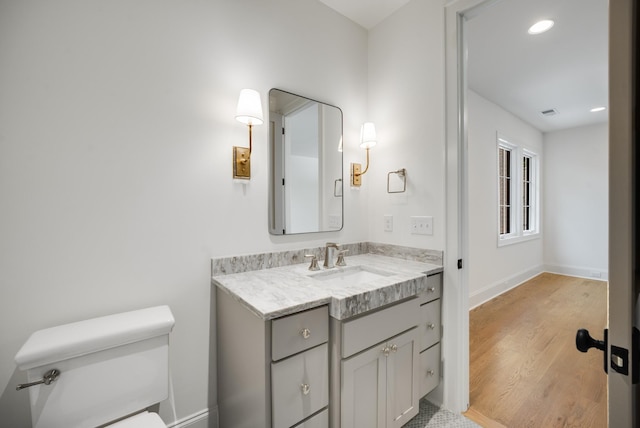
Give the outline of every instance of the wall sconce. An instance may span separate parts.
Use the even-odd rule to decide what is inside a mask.
[[[366,166],[363,172],[361,169],[361,164],[357,163],[351,163],[351,186],[356,187],[360,187],[362,178],[361,178],[367,171],[369,167],[369,149],[375,146],[377,143],[376,133],[374,124],[370,122],[366,122],[361,126],[360,147],[366,149]]]
[[[250,162],[250,158],[252,150],[252,129],[253,125],[261,125],[263,121],[262,105],[259,92],[251,89],[242,89],[238,101],[236,115],[236,120],[249,126],[249,148],[233,146],[233,178],[246,179],[250,179],[251,175]]]

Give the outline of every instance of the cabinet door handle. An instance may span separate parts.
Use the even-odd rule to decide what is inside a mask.
[[[396,344],[392,344],[391,347],[391,351],[395,353],[396,351],[397,353],[398,348]]]
[[[432,330],[434,330],[436,326],[435,325],[434,323],[430,323],[429,325],[428,323],[428,328]]]
[[[309,329],[307,328],[303,328],[300,333],[304,339],[308,339],[310,337],[311,333]]]
[[[427,371],[427,375],[430,376],[434,376],[435,373],[433,369],[432,371],[431,369]]]
[[[390,354],[391,350],[392,349],[388,346],[386,346],[381,350],[384,355],[387,356]]]
[[[436,288],[434,287],[429,287],[427,291],[431,293],[435,292]]]
[[[303,395],[308,395],[310,392],[310,385],[308,384],[304,383],[300,385],[301,389]]]

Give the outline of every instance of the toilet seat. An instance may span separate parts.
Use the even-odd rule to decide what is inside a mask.
[[[108,426],[108,428],[166,428],[166,426],[162,420],[157,413],[154,413],[145,411],[120,421]]]

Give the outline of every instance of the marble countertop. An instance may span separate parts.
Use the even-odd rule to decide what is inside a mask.
[[[229,294],[260,318],[268,320],[326,304],[332,317],[342,320],[421,293],[427,289],[426,276],[442,272],[442,266],[375,254],[363,254],[345,257],[348,266],[309,272],[307,263],[240,273],[212,276],[212,282],[217,288]],[[361,282],[338,278],[320,280],[312,276],[329,274],[343,270],[358,270],[358,266],[362,266],[385,275],[369,275],[373,278]]]

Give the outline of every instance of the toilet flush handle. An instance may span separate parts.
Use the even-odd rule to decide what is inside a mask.
[[[60,371],[56,369],[53,369],[48,371],[44,374],[43,379],[37,381],[24,384],[19,384],[16,388],[16,390],[19,390],[42,384],[48,385],[55,381],[60,375]]]

